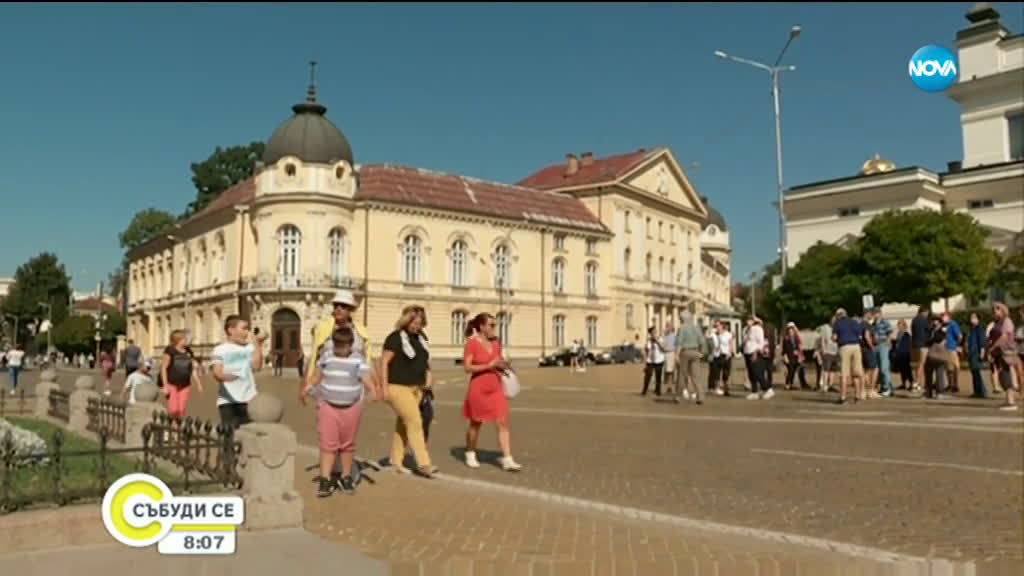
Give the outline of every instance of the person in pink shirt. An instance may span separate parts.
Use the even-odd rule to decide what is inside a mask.
[[[1006,393],[1006,402],[1000,409],[1007,411],[1017,411],[1016,398],[1022,381],[1021,372],[1021,364],[1017,349],[1014,326],[1007,307],[1004,303],[997,302],[992,305],[994,325],[988,347],[988,353],[993,363],[998,369],[1000,382]]]

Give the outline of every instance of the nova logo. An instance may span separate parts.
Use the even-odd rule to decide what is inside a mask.
[[[910,76],[915,85],[922,90],[929,92],[938,92],[946,90],[954,83],[958,75],[957,64],[952,53],[943,47],[935,45],[927,45],[917,50],[910,59],[908,67]]]

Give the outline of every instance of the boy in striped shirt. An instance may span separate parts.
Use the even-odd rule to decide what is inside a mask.
[[[302,390],[302,403],[306,403],[310,395],[316,395],[318,402],[318,425],[320,452],[320,472],[318,496],[323,497],[329,496],[337,487],[347,494],[353,493],[355,488],[352,473],[357,434],[361,418],[364,390],[368,388],[367,379],[370,369],[364,357],[352,353],[355,336],[350,326],[337,327],[332,336],[332,347],[325,347],[314,367],[315,373]],[[340,452],[341,470],[340,476],[334,472],[337,457]]]

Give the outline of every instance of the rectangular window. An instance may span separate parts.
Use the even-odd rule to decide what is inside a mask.
[[[631,217],[630,219],[631,214],[629,210],[624,210],[624,216],[625,232],[630,233],[631,231]]]
[[[1024,112],[1018,112],[1007,117],[1010,161],[1020,160],[1024,159]]]
[[[556,234],[554,237],[554,251],[565,251],[565,238],[566,238],[564,234]]]
[[[652,221],[651,217],[647,217],[645,223],[645,231],[647,238],[652,238]]]
[[[587,238],[585,246],[586,246],[586,255],[597,255],[597,240],[592,238]]]
[[[664,240],[663,231],[663,222],[659,221],[658,224],[658,238],[659,242]]]
[[[676,229],[674,224],[670,224],[670,231],[669,236],[670,240],[670,244],[675,245],[676,243]]]
[[[855,208],[844,208],[839,210],[839,217],[849,217],[858,216],[860,213],[859,208],[853,207]]]
[[[968,201],[968,209],[971,210],[989,208],[991,208],[995,205],[991,199],[981,199],[979,200],[972,200]]]

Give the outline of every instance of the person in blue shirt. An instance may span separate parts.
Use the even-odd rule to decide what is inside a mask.
[[[840,308],[836,312],[835,316],[836,320],[833,329],[833,338],[837,343],[839,347],[841,380],[839,404],[846,404],[846,391],[852,378],[855,390],[855,400],[864,399],[863,381],[864,375],[864,368],[862,362],[860,342],[863,329],[862,325],[849,317],[844,309]]]
[[[976,313],[972,313],[970,317],[970,325],[966,337],[966,347],[972,378],[973,388],[972,398],[986,398],[988,397],[981,370],[983,356],[985,352],[986,344],[986,333],[984,327],[980,326],[980,318]]]
[[[955,394],[959,392],[958,377],[960,368],[959,353],[960,346],[963,336],[961,328],[956,321],[952,319],[951,314],[947,311],[942,314],[942,323],[946,330],[947,342],[946,346],[948,354],[947,367],[948,380],[950,391]]]
[[[873,328],[874,344],[874,350],[877,360],[881,392],[882,396],[892,396],[892,379],[890,367],[890,355],[893,330],[892,325],[883,317],[881,308],[876,308],[872,311],[874,318]]]

